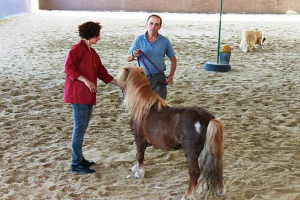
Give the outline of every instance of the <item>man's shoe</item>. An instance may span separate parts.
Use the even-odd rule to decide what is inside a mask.
[[[87,160],[83,157],[81,164],[82,165],[88,168],[96,164],[96,163],[92,161],[93,162],[91,162]]]
[[[71,168],[71,173],[86,174],[90,174],[95,172],[96,171],[80,164],[78,165],[72,165]]]

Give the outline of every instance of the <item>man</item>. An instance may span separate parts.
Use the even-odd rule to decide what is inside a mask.
[[[150,84],[154,92],[164,99],[166,99],[167,95],[167,91],[166,84],[173,84],[173,79],[177,64],[177,60],[172,46],[169,40],[165,37],[159,34],[158,31],[160,30],[162,23],[162,19],[157,15],[150,15],[147,20],[146,25],[147,29],[146,33],[135,38],[130,47],[128,51],[127,57],[127,61],[129,62],[133,61],[136,56],[139,60],[139,63],[144,69],[147,76],[150,80]],[[165,54],[170,59],[171,63],[171,68],[168,76],[163,73],[166,71],[165,58]],[[144,53],[140,53],[139,51],[140,50]],[[145,54],[146,56],[142,55]],[[153,63],[152,65],[151,60]]]

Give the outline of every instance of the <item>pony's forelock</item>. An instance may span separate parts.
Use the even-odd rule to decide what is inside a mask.
[[[164,107],[168,105],[164,99],[160,98],[157,94],[153,93],[150,85],[145,75],[143,68],[139,68],[134,66],[125,66],[118,76],[118,85],[124,89],[124,93],[125,97],[124,103],[127,109],[130,110],[132,118],[139,124],[144,119],[148,116],[150,109],[156,102],[158,111]]]

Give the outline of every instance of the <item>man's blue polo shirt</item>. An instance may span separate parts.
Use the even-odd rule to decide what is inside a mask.
[[[154,43],[152,44],[148,41],[146,36],[147,32],[145,34],[141,35],[134,39],[132,43],[128,52],[130,54],[135,50],[141,49],[146,55],[159,69],[160,70],[164,72],[166,70],[166,66],[164,60],[166,55],[170,58],[174,56],[175,56],[175,54],[170,42],[167,38],[159,34]],[[155,74],[160,73],[149,61],[149,60],[144,57],[143,57],[146,64],[149,69],[150,73],[151,74]],[[143,65],[145,64],[141,61],[140,60],[140,64],[144,69],[147,75],[149,74],[148,69]]]

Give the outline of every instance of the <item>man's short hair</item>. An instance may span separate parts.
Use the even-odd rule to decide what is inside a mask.
[[[156,17],[160,19],[160,27],[162,25],[162,21],[161,17],[155,14],[153,14],[149,16],[147,20],[147,24],[149,20],[151,17]]]

